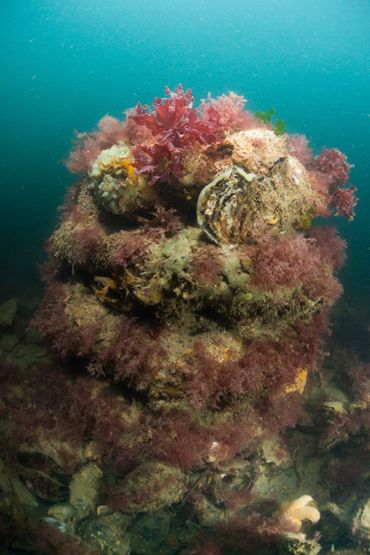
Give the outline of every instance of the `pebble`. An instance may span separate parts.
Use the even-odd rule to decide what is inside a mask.
[[[0,305],[0,327],[8,327],[12,325],[15,319],[17,313],[18,307],[18,301],[15,297],[5,302]]]

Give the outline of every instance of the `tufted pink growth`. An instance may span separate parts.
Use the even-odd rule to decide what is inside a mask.
[[[203,100],[200,109],[200,116],[202,120],[213,126],[214,130],[222,134],[226,131],[233,132],[254,127],[260,127],[264,125],[252,115],[253,114],[245,110],[246,98],[229,91],[229,94],[214,98],[209,95],[207,100]]]
[[[76,133],[75,149],[71,153],[66,163],[68,168],[72,172],[85,172],[89,170],[91,165],[102,150],[110,147],[124,138],[125,134],[125,130],[123,124],[113,117],[106,115],[98,122],[98,130],[91,133]]]
[[[340,185],[344,185],[348,179],[350,170],[353,166],[349,164],[348,165],[346,156],[342,152],[334,148],[332,149],[324,149],[315,159],[315,164],[318,170],[328,175],[332,183],[338,181]]]
[[[334,210],[336,215],[346,216],[350,221],[354,216],[354,210],[357,204],[357,199],[355,193],[357,189],[351,184],[348,188],[338,188],[334,191],[332,199],[332,207]]]
[[[193,97],[190,88],[185,92],[180,84],[174,92],[166,87],[166,99],[155,98],[152,107],[139,105],[127,117],[138,125],[146,127],[153,134],[153,140],[138,144],[133,149],[135,163],[138,173],[149,173],[151,185],[163,180],[171,180],[171,177],[180,178],[183,172],[183,156],[186,149],[195,144],[210,144],[216,141],[218,136],[214,129],[214,124],[200,118],[197,110],[193,108]]]

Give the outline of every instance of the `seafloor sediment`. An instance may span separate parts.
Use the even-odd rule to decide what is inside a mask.
[[[333,228],[316,224],[316,216],[342,215],[353,218],[354,187],[346,185],[350,168],[344,155],[335,149],[325,149],[315,157],[302,136],[290,136],[263,115],[245,111],[243,99],[233,94],[205,101],[196,109],[190,92],[180,88],[146,108],[140,105],[128,112],[123,123],[105,116],[94,133],[81,137],[67,164],[82,175],[68,195],[58,227],[48,241],[49,260],[44,269],[45,295],[28,329],[15,300],[3,305],[0,313],[3,397],[1,409],[0,435],[4,456],[1,481],[4,542],[11,548],[33,553],[179,554],[320,553],[342,547],[367,549],[370,544],[366,489],[368,453],[367,363],[350,362],[338,353],[337,367],[323,363],[330,326],[329,312],[342,290],[336,274],[344,260],[344,244]]]

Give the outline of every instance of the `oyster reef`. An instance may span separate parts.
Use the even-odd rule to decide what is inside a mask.
[[[339,149],[325,149],[315,157],[303,135],[289,135],[266,115],[246,112],[244,99],[232,93],[205,100],[195,109],[191,92],[179,87],[147,106],[138,105],[127,112],[123,122],[105,115],[93,133],[80,135],[66,165],[81,176],[68,193],[60,224],[47,242],[49,260],[43,270],[47,290],[33,323],[49,343],[54,354],[54,364],[37,365],[24,382],[21,404],[15,369],[5,371],[5,405],[13,409],[3,430],[9,456],[33,495],[47,503],[47,514],[28,516],[23,525],[39,545],[38,552],[84,552],[136,554],[171,553],[318,553],[320,548],[313,530],[321,518],[308,484],[290,490],[275,478],[295,464],[294,451],[283,436],[302,416],[305,389],[325,352],[329,310],[342,292],[336,274],[344,259],[344,244],[333,228],[322,224],[323,218],[338,214],[353,218],[354,187],[346,185],[350,166]]]

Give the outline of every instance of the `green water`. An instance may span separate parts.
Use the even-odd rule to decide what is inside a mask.
[[[178,82],[192,88],[197,101],[210,91],[215,95],[232,90],[247,97],[251,110],[264,110],[274,107],[279,118],[284,118],[288,132],[304,132],[317,150],[322,146],[335,146],[344,151],[355,166],[351,176],[359,191],[360,201],[355,222],[338,221],[341,234],[349,243],[348,262],[342,274],[347,296],[368,304],[370,297],[370,246],[368,216],[370,204],[370,3],[366,0],[253,0],[186,0],[137,0],[93,2],[86,0],[19,0],[15,2],[4,0],[0,7],[1,75],[1,185],[2,197],[0,205],[1,258],[0,295],[5,298],[37,283],[37,268],[43,257],[43,243],[56,224],[58,207],[72,178],[63,165],[74,129],[88,130],[107,112],[117,116],[138,101],[149,102],[155,95],[162,95],[164,85],[175,87]]]

